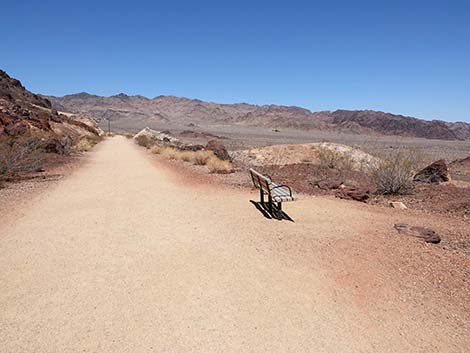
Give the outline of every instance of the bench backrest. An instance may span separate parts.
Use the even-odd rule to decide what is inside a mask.
[[[272,182],[270,178],[250,168],[250,173],[253,183],[255,187],[262,190],[267,193],[270,193],[272,186]]]

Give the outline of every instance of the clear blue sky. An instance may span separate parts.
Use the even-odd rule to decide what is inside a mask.
[[[278,1],[103,1],[2,1],[0,67],[19,79],[32,91],[46,94],[61,95],[83,91],[101,95],[110,95],[121,92],[149,96],[168,94],[221,102],[271,103],[303,106],[312,110],[353,109],[374,109],[432,119],[470,121],[470,1]]]

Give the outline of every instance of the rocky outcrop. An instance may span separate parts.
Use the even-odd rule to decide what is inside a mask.
[[[133,137],[136,140],[140,139],[138,138],[146,137],[156,143],[165,144],[175,146],[179,146],[181,143],[178,139],[172,136],[167,133],[151,129],[148,127],[146,127]]]
[[[420,171],[414,176],[413,180],[415,181],[427,183],[436,183],[434,184],[450,181],[450,177],[447,166],[446,162],[443,160],[438,160]]]
[[[210,140],[207,144],[205,148],[207,150],[211,150],[219,159],[228,161],[232,160],[224,144],[216,140]]]
[[[424,239],[424,241],[428,243],[432,243],[436,244],[440,242],[441,240],[440,236],[433,230],[428,228],[417,226],[411,226],[408,224],[402,223],[394,224],[394,228],[398,231],[399,234],[403,234]]]
[[[51,108],[51,104],[48,99],[32,93],[25,89],[19,80],[9,77],[5,72],[0,70],[0,134],[7,138],[15,138],[23,135],[29,132],[38,134],[47,139],[57,139],[61,140],[68,138],[77,141],[83,136],[98,135],[102,132],[96,125],[92,118],[82,117],[78,118],[74,115],[70,114],[60,114],[56,110]]]

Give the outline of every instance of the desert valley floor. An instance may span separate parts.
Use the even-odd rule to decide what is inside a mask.
[[[466,352],[470,344],[469,255],[396,235],[392,225],[398,221],[429,225],[441,230],[449,221],[438,215],[429,216],[412,210],[405,212],[325,197],[301,196],[299,201],[286,205],[286,211],[295,222],[267,219],[249,202],[258,198],[257,192],[204,182],[153,158],[144,150],[122,137],[113,137],[98,145],[72,173],[26,200],[11,205],[3,201],[0,228],[0,346],[2,352],[299,352]]]

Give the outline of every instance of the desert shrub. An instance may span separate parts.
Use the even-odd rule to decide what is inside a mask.
[[[397,195],[404,194],[408,194],[412,192],[414,188],[412,178],[419,162],[419,156],[416,151],[409,149],[401,148],[388,153],[370,169],[371,176],[376,186],[377,192],[384,194],[393,194]]]
[[[212,173],[223,174],[227,174],[233,172],[232,164],[229,161],[221,160],[215,156],[210,158],[209,158],[206,163],[207,166],[211,174]]]
[[[193,160],[194,156],[194,152],[190,151],[179,151],[178,156],[177,154],[177,159],[187,162],[191,162]]]
[[[21,137],[23,138],[11,139],[0,139],[0,181],[16,176],[22,173],[33,172],[41,169],[44,161],[43,151],[42,147],[43,143],[40,139],[33,137]]]
[[[103,137],[95,135],[88,135],[90,136],[85,136],[81,138],[78,142],[73,148],[75,151],[80,152],[85,152],[90,150],[96,145],[103,140]]]
[[[161,154],[165,148],[159,145],[155,145],[150,148],[151,153],[156,154]]]
[[[164,148],[162,152],[161,151],[162,156],[171,160],[177,160],[179,156],[180,152],[174,148],[170,147],[165,147],[167,148]]]
[[[141,135],[136,138],[135,139],[138,145],[142,146],[146,148],[151,148],[155,143],[153,139],[148,136],[144,135]]]
[[[193,161],[192,159],[193,164],[198,165],[206,165],[209,159],[216,157],[212,151],[205,151],[201,150],[199,151],[194,152],[193,157]]]
[[[342,170],[354,170],[355,166],[355,162],[353,156],[336,150],[335,149],[320,145],[318,148],[317,155],[321,165],[326,167],[331,168]]]
[[[125,132],[115,132],[114,135],[117,136],[117,135],[125,137],[128,139],[132,139],[135,135],[131,133]]]

